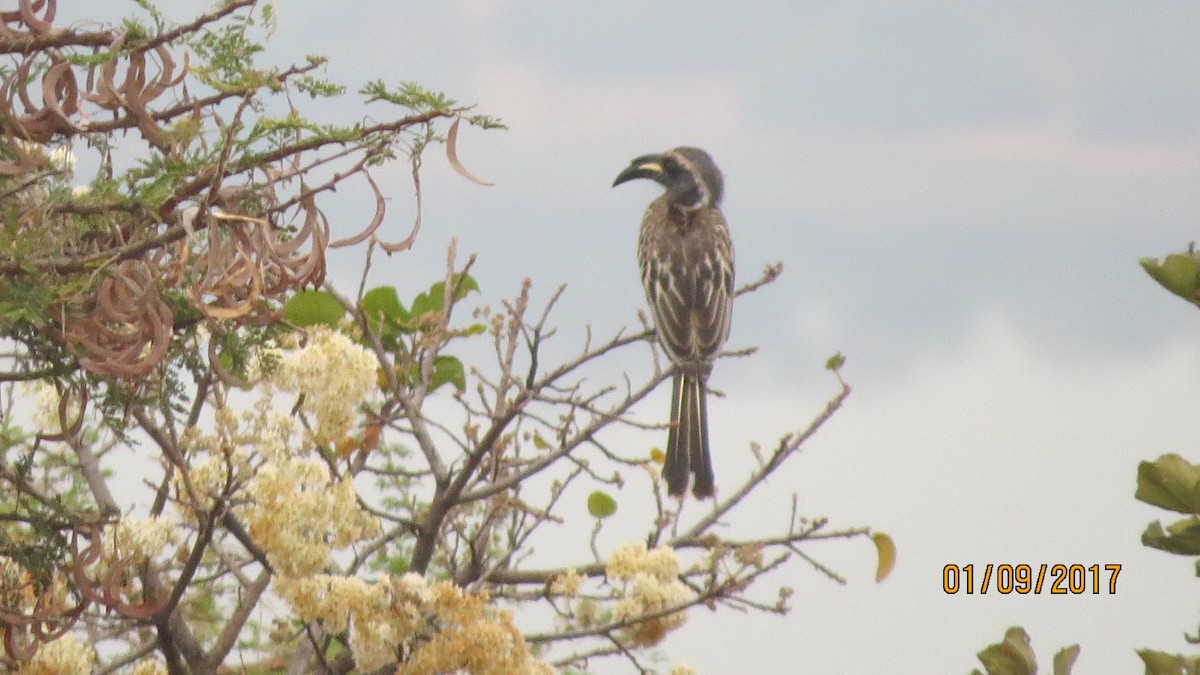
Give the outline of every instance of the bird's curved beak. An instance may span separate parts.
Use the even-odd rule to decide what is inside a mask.
[[[633,179],[642,178],[649,178],[657,181],[664,175],[660,155],[646,155],[634,159],[631,164],[618,175],[613,183],[613,187]]]

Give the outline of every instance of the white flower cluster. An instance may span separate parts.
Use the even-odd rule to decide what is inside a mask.
[[[82,673],[91,673],[95,666],[96,656],[94,648],[81,642],[73,635],[68,633],[57,639],[41,646],[33,657],[19,667],[18,675],[76,675]]]
[[[31,414],[31,422],[36,429],[44,433],[51,434],[61,433],[59,407],[61,398],[59,393],[53,385],[43,379],[22,384],[22,390],[33,403],[33,410]]]
[[[569,568],[565,573],[555,576],[550,583],[550,592],[559,595],[574,596],[578,594],[584,579],[575,568]]]
[[[606,574],[610,580],[631,581],[639,574],[646,574],[665,581],[673,580],[678,576],[680,569],[680,562],[674,550],[668,547],[658,547],[652,550],[648,550],[644,541],[639,540],[621,545],[612,554],[606,566]]]
[[[104,550],[110,555],[137,563],[142,563],[170,550],[168,546],[180,544],[179,523],[163,517],[140,518],[126,517],[116,523],[106,526],[104,536]]]
[[[345,334],[323,327],[308,328],[308,341],[304,347],[278,351],[279,367],[270,375],[270,382],[282,390],[305,395],[304,408],[315,416],[315,440],[320,445],[327,445],[342,440],[350,430],[356,409],[376,386],[378,363],[370,351],[355,343]]]
[[[274,409],[268,392],[252,409],[238,414],[227,408],[217,411],[215,434],[203,434],[193,431],[185,435],[184,445],[193,465],[188,478],[203,499],[222,495],[230,482],[242,485],[246,499],[235,510],[256,542],[265,551],[273,567],[282,574],[302,576],[325,570],[333,550],[376,535],[381,531],[378,520],[360,507],[351,480],[334,481],[325,462],[303,456],[312,450],[311,445],[298,440],[297,425],[287,415]],[[181,484],[176,491],[187,496]]]
[[[253,409],[239,413],[228,407],[217,409],[215,416],[215,431],[206,434],[194,427],[187,430],[181,438],[181,448],[189,459],[191,469],[188,476],[200,499],[215,498],[223,495],[229,483],[240,484],[250,479],[254,472],[254,463],[264,458],[268,461],[285,458],[292,454],[292,437],[295,432],[295,424],[285,414],[275,411],[268,396],[264,396]],[[182,474],[176,474],[178,492],[186,496],[182,483]],[[184,499],[183,503],[190,503],[190,499]]]
[[[678,579],[680,563],[674,551],[666,546],[648,550],[644,542],[638,541],[621,545],[612,554],[606,566],[606,574],[611,582],[623,582],[612,616],[615,622],[633,621],[641,617],[650,617],[633,623],[627,630],[628,638],[636,645],[656,645],[667,633],[683,624],[687,616],[682,610],[659,616],[663,611],[682,605],[694,599],[692,591]]]
[[[301,619],[308,622],[320,620],[331,633],[350,631],[349,642],[358,671],[369,672],[396,662],[402,653],[408,656],[396,672],[401,675],[436,672],[465,672],[481,675],[549,675],[554,671],[530,655],[523,638],[511,623],[511,616],[490,606],[485,595],[473,595],[445,580],[428,585],[421,576],[410,573],[398,578],[386,576],[371,584],[359,578],[320,574],[301,578],[275,577],[274,590],[291,605]]]
[[[73,174],[77,161],[76,155],[70,147],[58,147],[51,151],[49,158],[51,165],[57,169],[69,174]]]
[[[276,571],[287,576],[304,576],[319,573],[329,565],[332,550],[378,535],[380,531],[379,521],[360,507],[352,481],[348,479],[332,482],[325,464],[317,460],[288,458],[265,463],[247,483],[246,491],[253,501],[240,511],[250,534],[263,549]]]

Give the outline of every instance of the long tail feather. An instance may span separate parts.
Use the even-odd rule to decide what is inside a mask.
[[[677,371],[674,375],[672,389],[672,398],[666,455],[662,473],[668,488],[668,495],[681,496],[686,493],[689,480],[689,466],[690,454],[687,449],[686,438],[687,433],[683,427],[682,419],[685,415],[684,401],[688,397],[684,395],[685,379],[682,373]]]
[[[681,496],[686,493],[690,481],[694,497],[702,499],[713,495],[714,479],[708,440],[706,398],[703,377],[676,371],[673,382],[671,418],[663,475],[667,483],[668,495]]]
[[[714,476],[709,445],[707,415],[707,398],[704,380],[699,377],[690,377],[690,389],[693,400],[688,403],[693,413],[689,420],[692,426],[690,451],[690,468],[694,479],[692,489],[693,494],[698,500],[712,496],[714,492]]]

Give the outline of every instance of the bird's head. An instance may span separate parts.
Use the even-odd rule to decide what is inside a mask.
[[[718,207],[723,193],[723,181],[722,174],[708,154],[699,148],[689,147],[680,147],[661,154],[644,155],[634,159],[629,166],[618,175],[613,184],[615,186],[636,178],[646,178],[656,181],[665,187],[668,202],[686,210]]]

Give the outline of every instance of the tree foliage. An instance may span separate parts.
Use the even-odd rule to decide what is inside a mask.
[[[832,415],[851,392],[845,382],[811,423],[755,452],[759,463],[746,478],[726,481],[727,495],[688,519],[662,492],[650,446],[615,447],[602,440],[607,429],[663,431],[662,424],[638,420],[632,408],[670,375],[660,368],[634,378],[602,367],[620,352],[639,350],[655,363],[650,327],[586,341],[565,361],[546,356],[556,331],[548,320],[563,288],[535,309],[529,280],[512,297],[487,305],[470,267],[450,246],[444,275],[423,289],[365,288],[372,257],[407,252],[420,226],[420,166],[424,151],[442,143],[449,163],[464,177],[481,184],[456,158],[458,123],[493,129],[501,123],[414,83],[369,82],[358,91],[376,122],[315,123],[301,109],[305,100],[345,96],[344,87],[321,79],[322,57],[283,68],[259,64],[274,14],[254,0],[230,0],[182,25],[168,21],[146,2],[143,17],[109,24],[56,25],[56,0],[22,0],[17,10],[0,12],[0,216],[0,329],[5,340],[0,443],[0,616],[5,666],[41,672],[209,673],[236,663],[249,672],[542,672],[584,669],[595,658],[617,655],[647,672],[646,655],[698,605],[784,613],[791,590],[761,591],[761,580],[798,556],[836,578],[800,547],[811,540],[868,535],[866,528],[829,531],[826,520],[782,513],[779,531],[741,535],[720,525]],[[386,199],[374,175],[392,162],[407,163],[416,191],[416,220],[404,236],[385,235]],[[349,181],[363,182],[375,197],[374,216],[356,232],[335,231],[321,206],[328,194]],[[533,543],[570,519],[590,519],[591,550],[557,550],[550,564],[535,556]],[[326,251],[352,245],[366,250],[362,283],[349,295],[326,281]],[[655,505],[649,513],[625,515],[619,507],[629,472]],[[626,544],[601,550],[600,532],[620,520]],[[466,364],[467,342],[490,344],[491,362]],[[883,575],[895,548],[877,532]],[[743,294],[772,281],[782,268],[772,265]]]

